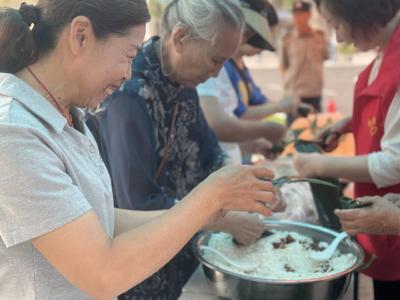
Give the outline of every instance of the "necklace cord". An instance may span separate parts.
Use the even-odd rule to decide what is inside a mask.
[[[34,73],[28,65],[27,69],[32,76],[36,81],[42,88],[47,94],[50,98],[53,104],[56,108],[62,115],[67,121],[68,125],[72,127],[73,127],[73,120],[71,115],[70,114],[68,115],[65,113],[56,99],[43,83]]]

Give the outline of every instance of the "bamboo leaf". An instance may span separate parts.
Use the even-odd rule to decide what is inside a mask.
[[[340,198],[340,204],[342,209],[355,209],[360,208],[369,207],[373,205],[373,203],[371,202],[362,203],[356,200],[344,196]]]

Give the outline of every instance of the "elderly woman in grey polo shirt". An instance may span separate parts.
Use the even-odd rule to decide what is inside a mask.
[[[220,217],[224,211],[237,210],[257,212],[266,215],[270,213],[264,204],[274,201],[273,188],[269,182],[257,178],[272,177],[271,172],[261,167],[227,167],[211,175],[168,212],[139,212],[114,210],[110,180],[92,136],[84,123],[80,107],[94,107],[109,93],[131,76],[131,62],[142,42],[149,17],[145,0],[39,0],[37,6],[22,5],[20,10],[0,9],[0,73],[0,92],[0,299],[86,299],[92,297],[104,299],[112,298],[142,281],[163,266],[202,227]],[[226,0],[233,7],[237,7],[234,1]]]

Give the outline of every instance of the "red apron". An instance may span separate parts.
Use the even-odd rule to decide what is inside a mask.
[[[368,83],[373,63],[360,74],[355,90],[353,117],[352,124],[355,138],[356,148],[356,155],[366,155],[370,153],[382,151],[380,144],[384,134],[384,124],[388,110],[399,87],[400,81],[400,25],[393,35],[385,51],[379,73],[377,78],[370,86]],[[377,257],[376,261],[364,273],[375,279],[380,280],[389,281],[400,280],[400,236],[376,235],[361,234],[357,236],[358,241],[363,247],[366,253],[368,259],[374,253]],[[386,188],[380,189],[374,184],[355,183],[355,197],[382,195],[389,193],[400,193],[400,184]]]

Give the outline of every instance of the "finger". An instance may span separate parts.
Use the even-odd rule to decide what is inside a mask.
[[[383,198],[377,197],[361,197],[363,198],[358,198],[357,201],[358,201],[362,204],[370,203],[374,203],[381,200]]]
[[[276,198],[274,194],[274,193],[269,192],[265,191],[256,191],[254,195],[254,199],[257,201],[267,204],[268,204],[268,207],[271,208],[271,205],[277,200],[275,200]]]
[[[261,166],[254,166],[250,167],[252,172],[255,177],[264,177],[269,179],[273,179],[275,175],[274,174],[271,170],[265,167]]]
[[[337,209],[333,212],[337,215],[341,222],[343,222],[354,221],[359,215],[358,209],[339,210]]]
[[[272,183],[271,181],[261,180],[263,179],[257,179],[257,180],[254,184],[254,186],[255,190],[264,191],[275,193],[275,188]]]
[[[283,200],[281,195],[280,194],[279,190],[276,190],[275,197],[275,202],[274,202],[270,204],[270,208],[271,208],[273,212],[280,212],[285,210],[286,208],[286,202]]]
[[[272,215],[272,211],[262,203],[258,202],[255,202],[251,210],[251,212],[259,213],[260,214],[268,217]]]
[[[360,232],[360,228],[357,224],[353,223],[342,223],[342,227],[344,231],[348,232],[350,231],[356,233],[356,234]]]
[[[278,203],[277,204],[273,204],[271,207],[271,208],[273,211],[274,212],[281,212],[285,211],[286,207],[287,207],[286,202],[282,201],[278,201]]]

